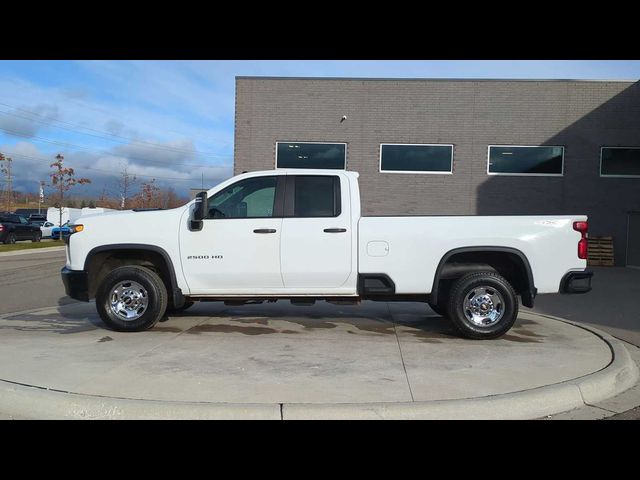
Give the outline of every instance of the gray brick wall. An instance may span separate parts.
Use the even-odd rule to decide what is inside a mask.
[[[347,143],[347,169],[360,172],[363,215],[414,214],[426,215],[556,214],[587,213],[590,217],[590,232],[594,235],[615,235],[616,264],[624,264],[626,246],[627,210],[640,210],[640,178],[599,178],[600,146],[640,146],[640,84],[631,82],[406,80],[250,78],[237,77],[236,84],[235,173],[275,168],[275,141],[331,141]],[[487,148],[490,144],[535,145],[561,145],[565,147],[564,177],[487,176]],[[450,143],[455,145],[453,175],[378,173],[380,143]],[[349,118],[340,123],[343,114]]]

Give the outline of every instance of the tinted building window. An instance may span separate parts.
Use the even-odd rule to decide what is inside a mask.
[[[319,169],[345,169],[346,163],[346,144],[338,143],[311,143],[289,142],[277,142],[276,161],[276,168],[296,168]]]
[[[294,217],[333,217],[339,215],[339,196],[335,189],[338,182],[337,177],[327,176],[296,176],[295,182]]]
[[[442,173],[452,173],[453,145],[419,145],[381,144],[380,159],[380,171],[397,172],[419,172]]]
[[[601,176],[640,176],[640,147],[633,148],[603,147],[601,150]]]
[[[557,146],[489,146],[488,173],[499,174],[516,174],[563,175],[563,158],[564,148]]]

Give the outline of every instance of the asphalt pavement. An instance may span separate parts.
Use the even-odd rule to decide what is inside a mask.
[[[65,263],[65,251],[41,252],[30,251],[30,253],[22,253],[18,255],[0,256],[0,314],[8,313],[30,309],[71,303],[75,301],[66,296],[59,272]]]
[[[534,311],[559,317],[597,327],[616,337],[634,345],[640,347],[640,311],[636,302],[640,297],[640,269],[619,267],[591,267],[594,272],[594,276],[592,280],[592,291],[586,294],[572,295],[540,295],[536,298]]]

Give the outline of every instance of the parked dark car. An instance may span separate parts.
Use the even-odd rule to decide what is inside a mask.
[[[37,242],[41,241],[42,233],[39,226],[29,223],[23,216],[12,214],[0,214],[0,242],[7,244],[12,244],[20,240],[32,240],[33,242]]]

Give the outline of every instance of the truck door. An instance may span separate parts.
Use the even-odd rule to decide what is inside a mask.
[[[271,289],[283,288],[283,283],[280,270],[280,244],[285,176],[259,176],[240,180],[209,197],[207,201],[208,216],[203,221],[202,231],[193,231],[182,225],[180,232],[180,252],[183,271],[192,294],[254,294],[269,293]]]
[[[283,219],[281,245],[281,266],[284,285],[287,289],[306,288],[309,294],[323,293],[317,289],[329,289],[341,287],[350,276],[352,269],[351,259],[352,251],[352,230],[347,179],[337,175],[302,175],[287,175],[285,198],[285,218]]]

